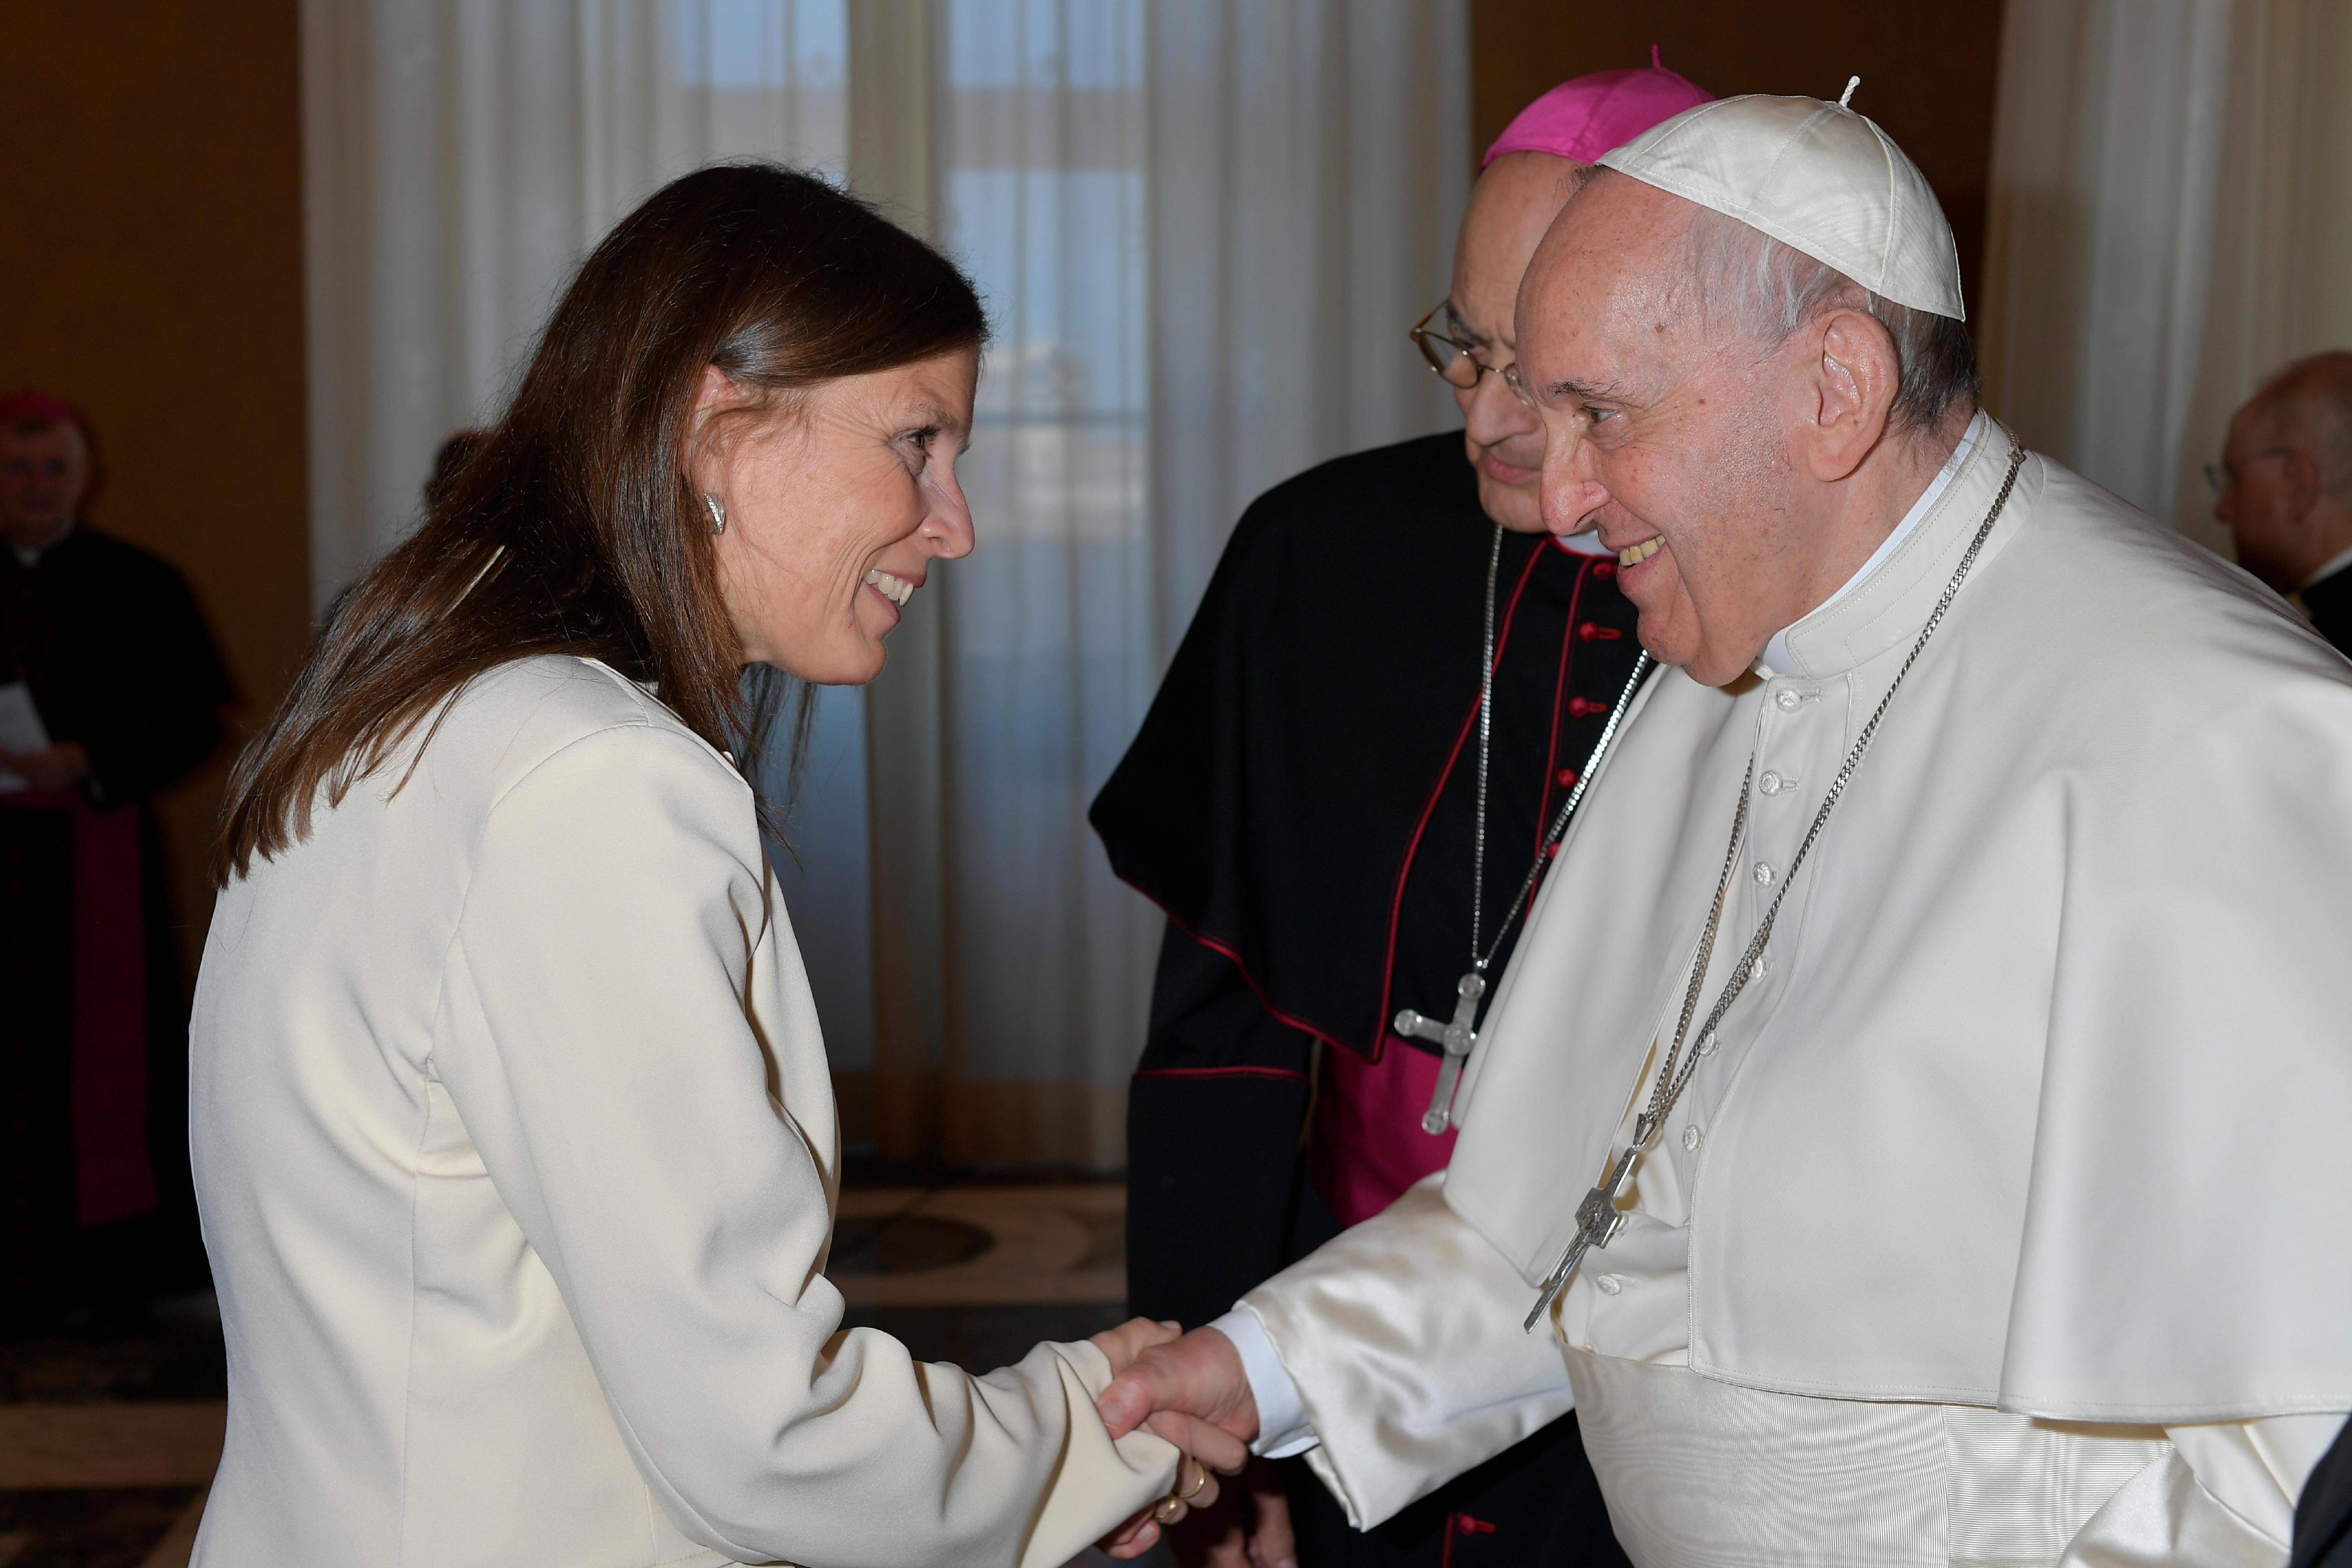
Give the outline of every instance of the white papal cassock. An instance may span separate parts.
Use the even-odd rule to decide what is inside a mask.
[[[1664,671],[1589,797],[1503,986],[1464,1089],[1463,1134],[1450,1170],[1244,1299],[1281,1366],[1255,1373],[1321,1442],[1311,1460],[1360,1524],[1378,1521],[1575,1405],[1621,1540],[1642,1568],[1758,1563],[2278,1563],[2294,1497],[2352,1402],[2352,1057],[2340,979],[2352,914],[2352,670],[2249,579],[2044,457],[2026,456],[2011,499],[1784,904],[1765,957],[1639,1172],[1616,1239],[1588,1257],[1545,1332],[1519,1324],[1574,1229],[1573,1210],[1624,1142],[1681,1001],[1751,757],[1759,782],[1701,1011],[1746,946],[1843,756],[1889,686],[2003,481],[2012,442],[1980,417],[1969,449],[1890,551],[1786,636],[1788,671],[1718,691]]]

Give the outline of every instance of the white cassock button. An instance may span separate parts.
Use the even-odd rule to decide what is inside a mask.
[[[1759,886],[1769,886],[1772,883],[1775,874],[1773,868],[1769,864],[1759,862],[1753,870],[1753,879]]]
[[[1598,1276],[1595,1282],[1598,1288],[1605,1294],[1613,1296],[1621,1292],[1625,1283],[1618,1275],[1604,1273]]]
[[[1696,1151],[1699,1146],[1702,1140],[1702,1130],[1695,1124],[1685,1127],[1682,1136],[1682,1144],[1686,1151]]]
[[[1784,689],[1777,694],[1775,699],[1776,704],[1782,711],[1792,712],[1800,706],[1802,699],[1795,690]]]
[[[1717,1048],[1718,1041],[1717,1032],[1710,1030],[1702,1037],[1697,1047],[1698,1053],[1702,1056],[1711,1056]]]
[[[1750,973],[1751,979],[1761,980],[1769,972],[1769,967],[1768,956],[1759,953],[1752,963]]]
[[[1758,781],[1758,788],[1760,792],[1768,796],[1774,796],[1780,792],[1784,786],[1782,776],[1777,771],[1768,770],[1761,775]]]

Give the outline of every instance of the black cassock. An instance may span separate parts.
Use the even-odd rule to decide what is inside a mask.
[[[2315,629],[2340,652],[2352,653],[2352,568],[2339,568],[2336,571],[2303,588],[2299,595],[2310,614]]]
[[[1241,519],[1137,739],[1089,812],[1118,873],[1169,912],[1145,1051],[1129,1094],[1129,1309],[1192,1326],[1219,1315],[1248,1289],[1443,1165],[1453,1141],[1419,1129],[1436,1071],[1436,1047],[1395,1036],[1389,1023],[1400,1008],[1447,1019],[1470,956],[1480,653],[1494,523],[1482,512],[1459,433],[1358,454],[1313,469],[1263,496]],[[1635,614],[1615,585],[1613,558],[1574,553],[1542,535],[1505,534],[1501,554],[1483,932],[1492,940],[1530,867],[1539,832],[1578,779],[1636,660]],[[1360,1536],[1300,1461],[1286,1466],[1304,1564],[1623,1563],[1571,1416]],[[1512,948],[1507,938],[1489,974],[1498,979]]]
[[[2352,1568],[2352,1422],[2348,1422],[2330,1448],[2311,1472],[2296,1507],[2290,1568]]]
[[[0,1236],[2,1315],[26,1314],[75,1293],[124,1294],[196,1282],[202,1277],[186,1174],[184,998],[170,912],[166,870],[148,797],[203,763],[221,740],[220,707],[232,696],[228,677],[188,587],[174,568],[135,546],[80,526],[29,565],[0,549],[0,683],[26,682],[52,742],[78,741],[89,752],[91,774],[77,798],[62,795],[0,797],[0,1109],[8,1131],[0,1173],[5,1234]],[[102,923],[129,911],[141,926],[129,977],[77,970],[76,935],[90,936],[92,887],[76,884],[77,838],[110,837],[123,848],[105,862],[127,885],[97,890]],[[89,1097],[128,1093],[145,1098],[147,1170],[131,1176],[89,1151]],[[127,1026],[143,1036],[144,1053],[91,1062],[88,1027],[76,1029],[93,995],[143,990],[144,1016]],[[142,1181],[149,1198],[123,1200],[121,1191]],[[110,1194],[92,1194],[93,1176],[111,1178]]]

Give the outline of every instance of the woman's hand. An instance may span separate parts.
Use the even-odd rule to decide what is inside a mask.
[[[1175,1490],[1122,1524],[1099,1544],[1108,1554],[1118,1559],[1134,1558],[1156,1544],[1165,1528],[1183,1519],[1192,1509],[1212,1507],[1220,1494],[1214,1473],[1234,1474],[1240,1470],[1249,1458],[1245,1444],[1229,1432],[1191,1416],[1171,1410],[1155,1412],[1139,1424],[1181,1450]],[[1182,1337],[1179,1324],[1138,1318],[1093,1336],[1091,1342],[1107,1356],[1115,1378],[1147,1351]]]

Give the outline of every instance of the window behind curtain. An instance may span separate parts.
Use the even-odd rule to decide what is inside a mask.
[[[981,385],[974,444],[961,469],[980,538],[973,557],[951,565],[947,674],[951,867],[950,1145],[974,1155],[1115,1162],[1121,1145],[1122,1082],[1138,1049],[1159,916],[1112,879],[1084,823],[1085,806],[1129,742],[1149,701],[1154,670],[1147,514],[1146,25],[1142,0],[949,0],[937,112],[941,241],[973,272],[996,329]]]

